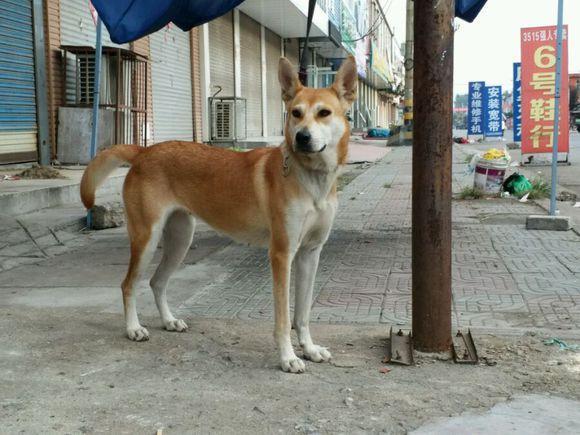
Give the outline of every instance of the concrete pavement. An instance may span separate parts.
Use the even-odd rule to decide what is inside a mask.
[[[74,235],[74,242],[62,254],[0,272],[0,379],[5,387],[0,394],[0,421],[8,432],[146,433],[163,426],[168,433],[231,432],[253,433],[294,432],[310,433],[405,432],[433,419],[470,411],[484,411],[514,394],[551,392],[578,401],[579,361],[574,353],[559,352],[542,344],[542,338],[555,337],[577,340],[580,329],[580,237],[574,232],[525,231],[525,215],[543,212],[537,205],[505,199],[453,202],[453,322],[456,327],[472,328],[481,354],[499,362],[497,366],[462,367],[420,356],[418,367],[393,367],[389,375],[378,373],[389,326],[410,327],[411,315],[411,149],[396,148],[348,184],[340,194],[340,206],[333,232],[321,258],[312,313],[314,336],[330,347],[336,359],[332,366],[309,364],[307,374],[296,380],[278,371],[272,337],[272,303],[267,255],[263,250],[239,246],[200,225],[183,266],[174,276],[168,292],[170,304],[192,327],[186,335],[161,331],[152,295],[145,281],[138,292],[138,308],[153,337],[149,343],[132,343],[125,339],[119,286],[128,263],[128,245],[124,228]],[[473,182],[464,172],[464,155],[461,146],[455,146],[454,191]],[[160,249],[146,275],[150,276],[159,260]]]

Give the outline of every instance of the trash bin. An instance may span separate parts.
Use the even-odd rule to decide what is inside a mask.
[[[488,194],[492,194],[499,193],[505,178],[505,174],[511,159],[507,150],[500,150],[492,148],[482,155],[476,156],[474,183],[474,187],[479,189]]]
[[[474,187],[479,189],[488,194],[492,194],[499,193],[504,180],[506,171],[508,167],[508,163],[503,160],[487,160],[479,159],[475,166]]]

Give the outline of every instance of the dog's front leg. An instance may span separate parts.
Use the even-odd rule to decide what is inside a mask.
[[[311,337],[309,329],[310,314],[311,308],[314,283],[319,261],[322,245],[313,247],[301,247],[297,253],[294,261],[295,271],[295,297],[294,328],[297,333],[300,345],[302,346],[305,358],[315,362],[329,361],[332,358],[330,352],[324,347],[314,344]]]
[[[292,259],[288,248],[279,243],[273,242],[270,248],[270,257],[273,280],[273,292],[275,307],[275,326],[274,337],[279,352],[282,370],[287,372],[298,373],[304,372],[305,368],[304,362],[296,356],[292,345],[290,336],[291,328],[290,320],[289,299],[290,273]]]

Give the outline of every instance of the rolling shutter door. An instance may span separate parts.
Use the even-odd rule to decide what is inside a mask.
[[[94,47],[96,39],[96,28],[90,12],[88,0],[60,0],[60,19],[61,31],[60,36],[62,45],[90,46]],[[104,25],[102,27],[102,42],[103,46],[112,46],[116,47],[129,48],[129,44],[116,44],[111,41],[108,31]]]
[[[299,50],[298,39],[294,38],[289,40],[285,43],[285,57],[290,61],[297,71],[299,66]]]
[[[261,71],[261,55],[260,48],[261,44],[260,29],[260,25],[247,15],[240,13],[240,39],[241,69],[240,73],[241,83],[241,97],[246,98],[247,124],[247,137],[253,137],[262,136]]]
[[[32,20],[32,4],[30,0],[1,0],[0,5],[0,163],[11,163],[29,161],[37,160],[37,131],[34,64],[34,46]]]
[[[266,73],[268,124],[268,130],[265,135],[272,136],[282,135],[283,128],[282,121],[282,106],[281,89],[278,80],[278,65],[281,54],[281,38],[270,30],[266,29]]]
[[[189,32],[184,32],[172,25],[150,35],[150,42],[153,104],[153,120],[155,142],[160,142],[168,140],[193,140],[192,91],[190,38]]]
[[[233,22],[232,13],[230,12],[214,20],[210,21],[209,26],[209,45],[210,67],[210,95],[215,93],[217,90],[214,86],[219,86],[223,89],[219,94],[220,97],[230,97],[234,96],[234,67],[233,34]]]

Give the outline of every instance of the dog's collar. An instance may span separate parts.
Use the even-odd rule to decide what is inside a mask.
[[[283,163],[282,161],[283,176],[286,177],[289,175],[290,169],[290,156],[285,146],[282,149]]]

